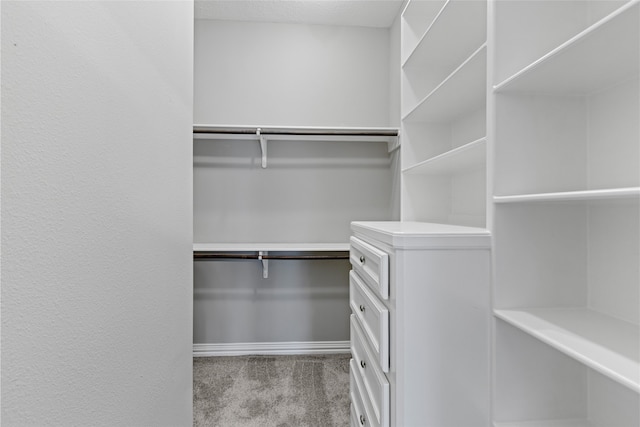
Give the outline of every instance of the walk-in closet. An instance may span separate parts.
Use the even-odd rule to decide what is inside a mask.
[[[397,1],[393,19],[380,27],[321,25],[299,22],[247,22],[195,19],[194,157],[194,354],[351,352],[350,416],[352,426],[638,426],[640,422],[639,265],[640,218],[639,1],[428,1]]]
[[[32,1],[4,0],[0,2],[2,171],[0,409],[3,426],[162,426],[541,427],[640,427],[640,0],[321,0]]]

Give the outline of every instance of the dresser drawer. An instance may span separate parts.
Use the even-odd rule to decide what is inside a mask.
[[[389,298],[389,255],[385,252],[353,236],[350,239],[350,262],[354,268],[360,275],[371,289],[378,294],[381,298],[385,300]]]
[[[355,417],[356,426],[363,427],[379,427],[374,417],[371,416],[371,411],[369,402],[366,397],[361,380],[357,371],[357,367],[354,360],[350,359],[350,394],[352,409],[354,413],[351,415],[352,421]]]
[[[359,424],[358,417],[358,413],[354,406],[353,402],[350,406],[350,427],[358,427],[360,423]]]
[[[378,366],[378,364],[369,348],[361,328],[355,315],[351,315],[351,349],[354,361],[360,377],[363,387],[363,392],[366,392],[372,411],[372,415],[376,417],[376,421],[380,426],[389,427],[390,403],[390,395],[389,382]]]
[[[359,321],[365,336],[381,368],[384,372],[388,372],[389,368],[389,312],[385,306],[379,301],[363,282],[359,275],[352,270],[349,274],[350,280],[350,306],[352,311]]]

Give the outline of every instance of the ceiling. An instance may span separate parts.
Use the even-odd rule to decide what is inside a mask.
[[[343,25],[387,28],[391,26],[403,3],[403,0],[195,0],[195,19],[209,19],[243,21],[298,23],[332,25]]]

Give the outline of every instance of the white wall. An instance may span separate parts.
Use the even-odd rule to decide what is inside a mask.
[[[195,123],[235,124],[246,125],[321,126],[387,126],[389,118],[389,30],[381,28],[352,27],[273,23],[258,23],[197,20],[195,27],[195,75],[194,116]]]
[[[348,277],[350,266],[348,260],[269,260],[268,278],[262,278],[262,265],[258,260],[219,261],[199,261],[194,264],[194,343],[211,344],[234,343],[332,342],[349,340],[349,328]]]
[[[321,243],[349,242],[350,222],[354,220],[388,220],[392,214],[391,165],[387,142],[327,141],[267,141],[267,168],[260,167],[261,155],[259,145],[255,140],[195,140],[194,145],[194,241],[201,243],[213,242],[222,243],[270,242]]]
[[[192,114],[193,6],[191,2],[2,2],[2,23],[2,423],[7,426],[43,425],[78,426],[90,425],[123,426],[191,425],[192,343],[192,153],[191,136]]]

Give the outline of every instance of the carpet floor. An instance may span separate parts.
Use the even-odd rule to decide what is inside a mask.
[[[349,354],[312,356],[251,356],[194,358],[193,368],[194,426],[239,427],[317,427],[344,427],[349,425]]]

